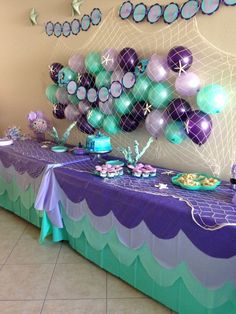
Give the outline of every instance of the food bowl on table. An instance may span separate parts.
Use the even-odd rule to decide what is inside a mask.
[[[221,183],[221,181],[219,178],[205,174],[201,173],[181,173],[171,178],[171,180],[173,184],[182,187],[180,188],[196,191],[200,190],[205,191],[212,191],[216,189]]]

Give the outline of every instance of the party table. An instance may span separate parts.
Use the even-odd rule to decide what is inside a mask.
[[[38,209],[42,208],[53,217],[53,225],[58,227],[61,233],[60,239],[68,240],[73,248],[101,267],[114,274],[151,297],[180,313],[192,314],[207,313],[236,313],[236,240],[236,226],[236,208],[232,203],[233,192],[226,181],[213,192],[197,192],[184,190],[171,184],[171,177],[176,171],[158,168],[158,178],[150,179],[139,179],[126,175],[122,177],[113,179],[102,179],[93,174],[95,163],[90,160],[53,169],[50,176],[44,183],[44,188],[48,186],[54,186],[54,192],[51,198],[42,192],[36,203]],[[154,186],[159,183],[167,184],[168,189],[159,190]],[[43,225],[50,224],[49,220],[45,217]],[[43,239],[47,234],[42,234]]]
[[[93,174],[96,162],[88,156],[78,157],[68,153],[58,154],[41,148],[40,144],[30,141],[16,142],[13,146],[0,148],[0,185],[1,189],[0,202],[2,206],[15,212],[23,218],[41,227],[41,242],[52,232],[54,241],[67,240],[71,247],[102,268],[121,278],[133,286],[177,312],[185,314],[231,314],[236,313],[236,245],[236,206],[232,204],[233,191],[227,182],[222,182],[222,185],[212,192],[200,192],[188,191],[172,185],[171,178],[177,171],[159,168],[156,179],[138,179],[127,175],[112,179],[102,179]],[[169,189],[159,189],[154,185],[162,183]]]

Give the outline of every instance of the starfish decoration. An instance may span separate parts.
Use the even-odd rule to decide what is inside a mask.
[[[83,0],[80,1],[76,0],[72,0],[71,7],[72,5],[72,16],[77,15],[75,14],[81,15],[80,8],[81,4],[82,6]]]
[[[77,83],[80,84],[82,76],[81,74],[78,74]]]
[[[185,69],[187,65],[187,64],[182,65],[181,60],[179,60],[179,66],[175,67],[175,69],[179,71],[179,76],[183,73],[181,72],[186,73]]]
[[[143,107],[144,116],[148,115],[147,114],[151,112],[152,107],[153,106],[148,103],[146,103],[144,109]]]
[[[38,14],[35,9],[36,8],[32,8],[30,12],[29,18],[32,25],[37,25],[37,22]]]
[[[109,62],[113,62],[113,58],[110,58],[110,56],[108,53],[107,55],[102,57],[103,58],[102,63],[103,64],[105,64],[107,66]]]
[[[190,132],[189,127],[189,121],[188,119],[186,123],[185,121],[185,127],[187,134],[189,134],[189,130]]]
[[[160,183],[154,186],[156,187],[160,190],[164,189],[168,189],[167,184]]]
[[[52,74],[56,71],[52,68],[54,67],[50,65],[48,67],[51,74],[52,72]]]
[[[167,175],[171,175],[175,174],[175,172],[171,170],[167,170],[169,171],[165,171],[160,174]]]

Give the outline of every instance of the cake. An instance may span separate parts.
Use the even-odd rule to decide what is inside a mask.
[[[91,153],[104,153],[112,151],[111,140],[110,142],[110,137],[107,136],[102,134],[102,133],[99,132],[95,135],[90,135],[87,137],[86,144],[86,149]]]

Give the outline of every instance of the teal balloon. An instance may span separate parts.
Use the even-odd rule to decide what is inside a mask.
[[[87,116],[87,120],[89,124],[95,128],[99,128],[102,127],[103,122],[104,118],[104,115],[99,109],[95,108],[93,109],[92,109],[88,112]]]
[[[72,80],[77,81],[78,76],[77,73],[72,70],[68,67],[65,67],[61,69],[58,74],[58,85],[61,87],[65,86]]]
[[[152,84],[152,82],[148,77],[144,75],[139,75],[141,76],[138,76],[137,80],[132,90],[132,94],[133,94],[137,102],[138,101],[146,101],[148,97],[148,93],[150,88]]]
[[[126,114],[131,112],[134,104],[134,100],[132,96],[128,94],[123,93],[120,97],[116,99],[114,103],[114,107],[117,112],[118,113],[122,115]]]
[[[174,144],[181,144],[187,137],[183,124],[180,122],[170,122],[166,127],[164,132],[166,139],[170,142]]]
[[[99,73],[103,68],[101,62],[101,57],[99,53],[95,52],[91,52],[86,56],[85,61],[85,66],[88,72],[95,75]]]
[[[58,103],[58,101],[56,97],[56,93],[59,87],[57,86],[59,85],[53,84],[51,85],[49,85],[46,89],[45,93],[47,98],[51,103],[56,104]]]
[[[149,91],[148,96],[148,100],[151,105],[155,108],[159,109],[163,109],[167,107],[169,103],[173,98],[174,93],[172,87],[167,83],[156,83],[158,84],[153,84]]]
[[[197,104],[200,109],[204,112],[208,114],[213,114],[220,113],[224,108],[227,102],[228,98],[227,94],[224,88],[220,85],[215,84],[211,84],[201,88],[197,95]]]
[[[79,104],[80,101],[76,95],[69,95],[68,98],[71,104],[75,105]]]
[[[102,71],[97,74],[95,84],[97,88],[99,88],[104,87],[102,86],[109,87],[110,85],[111,77],[111,73],[106,71]]]
[[[115,135],[119,133],[120,131],[119,123],[119,119],[116,117],[112,115],[109,115],[108,117],[107,115],[103,121],[103,127],[104,131],[112,135]]]

